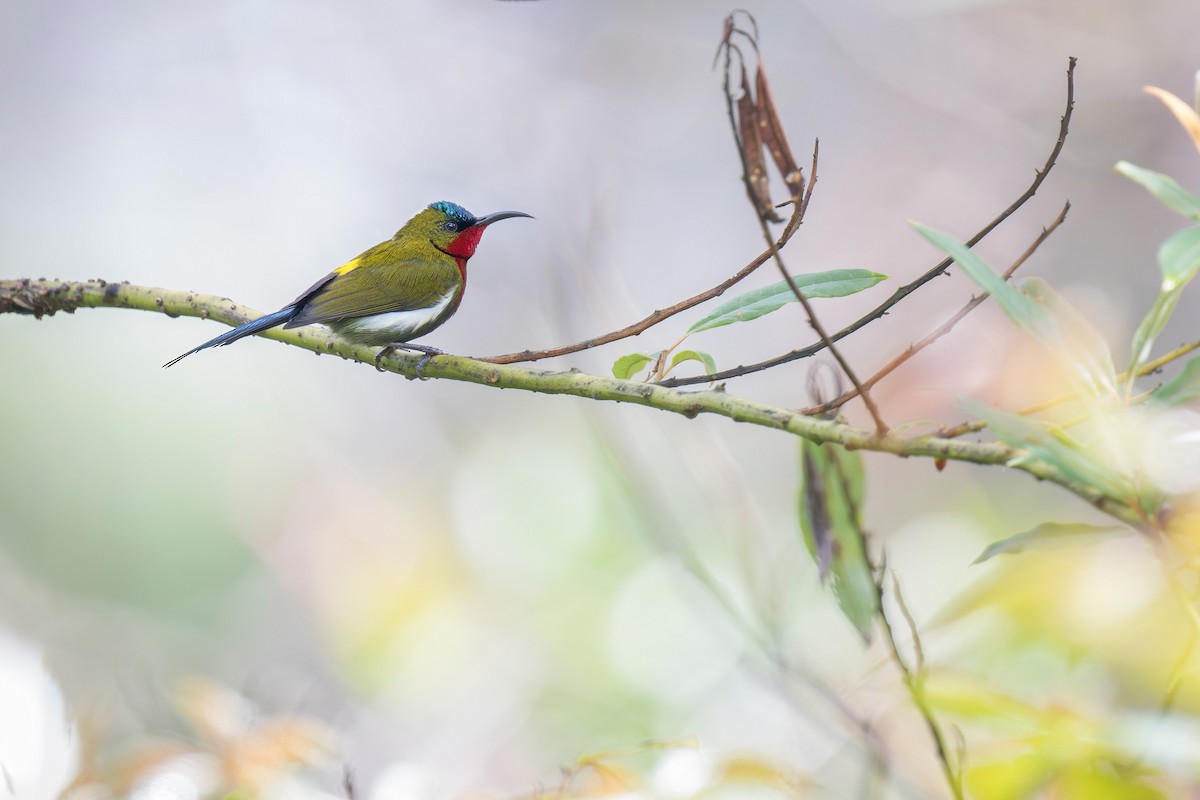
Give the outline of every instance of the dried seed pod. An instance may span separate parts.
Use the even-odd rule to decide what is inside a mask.
[[[783,220],[774,209],[770,196],[769,184],[761,132],[762,128],[758,116],[758,107],[751,89],[747,73],[743,64],[741,75],[741,84],[742,94],[737,100],[737,111],[740,143],[742,150],[742,156],[746,171],[747,188],[760,216],[772,222],[779,222]]]
[[[762,141],[771,155],[793,198],[798,198],[803,194],[805,186],[804,176],[790,149],[785,132],[776,110],[763,64],[760,59],[757,65],[756,78],[756,106]]]

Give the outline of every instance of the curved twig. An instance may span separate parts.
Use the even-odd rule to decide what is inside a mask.
[[[773,253],[787,244],[802,220],[803,210],[801,204],[796,204],[791,217],[774,245],[748,263],[732,276],[713,287],[687,299],[660,310],[656,310],[645,318],[623,328],[572,344],[538,351],[529,350],[497,356],[478,357],[474,360],[497,364],[510,364],[536,361],[580,352],[637,335],[673,316],[719,296],[727,290],[747,277],[772,258]]]
[[[967,241],[967,246],[974,246],[1034,196],[1047,176],[1055,165],[1064,145],[1074,107],[1074,73],[1076,58],[1070,57],[1067,75],[1067,97],[1065,111],[1061,118],[1059,133],[1052,151],[1041,169],[1035,171],[1035,178],[1023,194]],[[822,341],[759,363],[741,366],[709,375],[666,379],[661,385],[675,387],[728,379],[761,371],[813,355],[826,348]],[[875,309],[829,337],[833,342],[837,342],[883,316],[903,299],[936,277],[945,273],[953,262],[952,258],[947,258],[913,281],[901,287]]]
[[[971,298],[965,305],[948,320],[922,339],[912,344],[869,378],[862,383],[862,388],[868,391],[897,368],[938,339],[950,332],[956,324],[987,299],[990,295],[985,292]],[[1007,281],[1033,254],[1050,235],[1063,223],[1070,208],[1070,203],[1066,202],[1057,217],[1043,229],[1027,249],[1002,275]],[[838,408],[859,395],[859,388],[852,388],[833,400],[803,409],[803,413],[812,414],[823,414]]]

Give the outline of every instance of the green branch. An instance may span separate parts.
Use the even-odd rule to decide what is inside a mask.
[[[880,436],[871,431],[731,395],[720,388],[692,391],[586,374],[577,370],[555,371],[489,363],[460,356],[435,356],[424,369],[424,377],[468,382],[498,388],[577,396],[595,400],[632,403],[693,417],[708,413],[793,434],[819,443],[834,442],[847,448],[990,465],[1007,465],[1062,486],[1108,514],[1134,526],[1142,523],[1132,508],[1089,487],[1071,480],[1047,463],[1029,459],[1026,453],[1002,444],[969,442],[928,435],[908,437],[892,433]],[[113,307],[158,312],[174,317],[185,316],[212,319],[234,327],[262,315],[257,311],[217,296],[98,280],[78,281],[17,279],[0,281],[0,313],[21,313],[41,317],[82,308]],[[295,330],[272,329],[260,335],[318,353],[327,353],[372,365],[378,348],[349,343],[317,325]],[[394,353],[380,361],[381,368],[414,379],[418,356]]]

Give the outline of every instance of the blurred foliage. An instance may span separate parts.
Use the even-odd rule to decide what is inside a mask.
[[[890,626],[882,601],[882,546],[903,551],[883,514],[867,533],[868,473],[859,454],[808,440],[800,445],[798,491],[792,476],[745,473],[763,445],[754,432],[729,451],[697,425],[694,441],[622,418],[620,430],[555,412],[509,428],[482,410],[440,422],[389,417],[389,406],[370,430],[369,459],[343,458],[315,446],[291,452],[309,471],[277,478],[284,470],[269,448],[187,462],[187,447],[166,439],[179,421],[168,413],[139,422],[165,448],[184,447],[179,461],[137,464],[122,470],[85,469],[122,451],[122,427],[99,424],[50,447],[35,426],[10,425],[5,445],[24,456],[0,461],[6,503],[0,577],[14,609],[0,634],[0,798],[106,800],[110,798],[447,800],[485,797],[721,799],[839,797],[1170,798],[1193,795],[1200,784],[1200,361],[1193,359],[1161,386],[1134,391],[1200,263],[1200,227],[1173,234],[1158,251],[1158,295],[1129,342],[1127,371],[1118,375],[1106,337],[1077,306],[1041,280],[1006,281],[954,236],[918,225],[918,233],[952,257],[1036,348],[1042,369],[1019,375],[1051,400],[1038,415],[1005,411],[979,400],[961,405],[1023,459],[1036,459],[1127,513],[1116,527],[1088,509],[1084,521],[1025,523],[1042,505],[1006,499],[990,509],[926,463],[886,474],[888,481],[946,481],[937,487],[946,504],[963,503],[954,534],[992,539],[949,603],[939,585],[913,613],[895,596],[909,626]],[[688,329],[690,333],[758,319],[796,299],[785,283],[733,297]],[[683,363],[716,371],[713,355],[701,350],[625,355],[611,367],[615,376],[660,378]],[[1117,167],[1170,209],[1200,222],[1200,197],[1167,175],[1125,163]],[[885,277],[859,269],[796,276],[809,297],[851,296]],[[229,432],[199,428],[195,439],[249,441],[282,418],[292,389],[249,411],[245,427]],[[106,671],[95,652],[144,661],[125,683],[102,683],[95,707],[74,700],[87,678]],[[1192,106],[1155,89],[1200,150],[1200,118]],[[44,397],[44,406],[6,409],[14,418],[53,417],[76,399]],[[909,558],[923,566],[945,557],[955,543],[931,540]],[[798,495],[798,505],[765,512],[748,498]],[[118,396],[87,398],[100,421],[121,409]],[[226,482],[200,500],[194,487],[205,475],[227,471]],[[890,503],[909,490],[880,480],[870,485]],[[96,509],[71,503],[64,487],[85,487]],[[144,696],[171,698],[172,711],[139,708]],[[950,749],[939,756],[929,729],[947,731]],[[932,528],[932,514],[917,514],[908,531]],[[800,172],[785,159],[780,168],[794,190]],[[341,393],[324,398],[331,408],[354,407]],[[446,439],[424,449],[419,427]],[[783,140],[782,128],[758,143],[768,151]],[[755,88],[778,122],[765,82]]]

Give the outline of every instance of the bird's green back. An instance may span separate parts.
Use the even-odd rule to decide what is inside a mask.
[[[301,312],[286,327],[292,327],[391,312],[417,310],[435,305],[449,294],[463,292],[465,277],[455,258],[439,249],[450,245],[458,233],[444,230],[441,225],[444,215],[433,209],[426,209],[413,218],[390,239],[375,246],[339,267],[298,298],[303,305]]]

